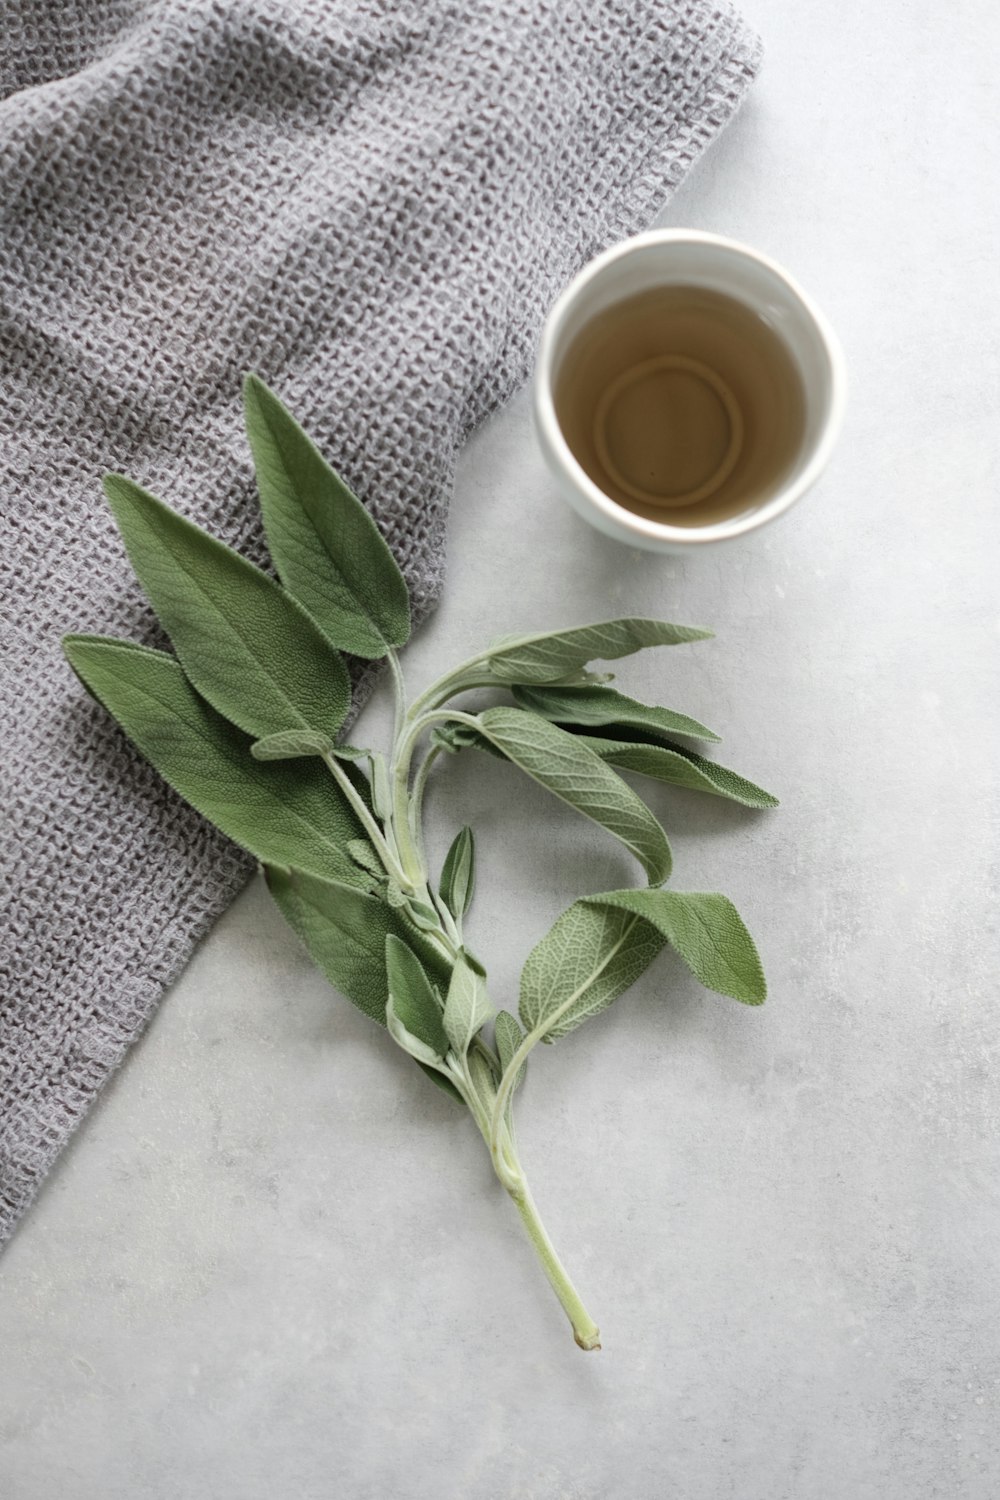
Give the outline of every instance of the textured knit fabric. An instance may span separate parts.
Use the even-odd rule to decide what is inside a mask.
[[[238,402],[242,372],[254,368],[284,397],[369,505],[404,567],[420,617],[442,587],[444,524],[456,452],[464,436],[525,379],[542,317],[558,290],[588,256],[647,223],[739,103],[758,66],[758,42],[728,7],[713,0],[517,0],[0,0],[0,624],[3,846],[0,898],[0,1241],[197,941],[247,878],[248,860],[170,793],[77,684],[59,653],[59,634],[73,628],[155,641],[156,631],[100,495],[100,473],[121,469],[257,559],[264,556]]]

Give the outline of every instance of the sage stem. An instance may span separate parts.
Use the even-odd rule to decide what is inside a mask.
[[[562,1263],[543,1224],[526,1180],[522,1176],[520,1188],[507,1190],[513,1200],[547,1278],[572,1326],[575,1341],[582,1350],[591,1351],[601,1349],[599,1328],[590,1316]]]
[[[388,874],[399,883],[402,889],[410,891],[412,887],[408,878],[391,851],[379,826],[334,755],[326,751],[322,757],[365,829]]]

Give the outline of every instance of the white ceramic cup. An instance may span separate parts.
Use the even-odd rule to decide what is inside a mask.
[[[715,235],[683,229],[652,230],[621,243],[591,261],[566,288],[550,311],[541,339],[535,385],[536,424],[543,452],[565,498],[586,520],[605,533],[630,545],[656,551],[680,552],[744,535],[783,514],[810,488],[827,464],[842,422],[846,391],[844,361],[838,340],[816,304],[776,262],[743,244]],[[650,289],[677,285],[724,292],[764,319],[781,338],[800,374],[804,399],[804,423],[797,456],[769,493],[748,498],[747,508],[705,525],[671,525],[667,509],[662,521],[629,510],[605,493],[577,461],[560,428],[553,393],[565,356],[579,334],[599,313]]]

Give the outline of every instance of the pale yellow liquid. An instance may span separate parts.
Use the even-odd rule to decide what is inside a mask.
[[[575,338],[560,363],[554,387],[555,410],[564,436],[581,467],[602,491],[628,510],[671,525],[699,528],[753,509],[772,495],[793,468],[802,448],[805,421],[804,390],[795,361],[778,333],[765,320],[732,297],[703,288],[676,286],[645,291],[598,314]]]

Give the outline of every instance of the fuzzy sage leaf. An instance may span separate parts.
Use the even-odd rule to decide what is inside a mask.
[[[480,731],[474,727],[460,722],[445,722],[435,726],[430,736],[432,744],[450,754],[458,754],[462,749],[475,748],[488,753],[497,759],[506,760],[507,756]]]
[[[741,775],[680,745],[671,743],[649,744],[588,736],[580,736],[606,762],[619,768],[670,784],[719,796],[755,810],[779,806],[775,796]]]
[[[349,856],[361,869],[365,870],[383,883],[386,879],[386,872],[376,852],[367,840],[361,839],[351,839],[346,846],[346,850]]]
[[[554,722],[582,726],[623,725],[631,728],[652,730],[664,734],[679,734],[705,741],[717,742],[720,737],[697,720],[669,709],[644,704],[607,687],[594,685],[581,686],[527,687],[515,685],[512,692],[520,705]]]
[[[63,638],[63,649],[72,667],[91,693],[110,712],[140,751],[184,799],[260,861],[296,867],[356,885],[358,873],[346,851],[348,842],[362,834],[355,813],[321,766],[314,762],[254,764],[246,737],[213,709],[193,690],[177,660],[165,653],[103,636],[70,635]]]
[[[495,1042],[502,1074],[509,1067],[523,1039],[523,1035],[516,1019],[507,1010],[500,1010],[495,1021]],[[524,1061],[519,1068],[512,1087],[516,1090],[523,1081],[527,1065]]]
[[[475,852],[474,839],[471,828],[465,826],[459,831],[450,847],[443,866],[439,888],[441,897],[454,917],[460,921],[468,910],[473,897],[475,882]]]
[[[473,1047],[468,1053],[467,1066],[469,1075],[476,1093],[486,1110],[490,1110],[495,1100],[499,1080],[494,1066],[487,1055]]]
[[[362,504],[330,466],[274,393],[257,376],[249,375],[244,386],[246,426],[254,459],[267,539],[277,570],[287,589],[304,605],[334,644],[364,658],[379,658],[405,643],[411,630],[407,587],[388,545]]]
[[[449,1041],[459,1057],[464,1056],[473,1038],[493,1014],[480,966],[470,961],[467,955],[461,954],[455,964],[445,1003],[443,1022]]]
[[[607,906],[591,905],[581,901],[566,910],[531,952],[522,970],[519,1011],[522,1023],[528,1032],[538,1032],[545,1041],[554,1041],[604,1009],[636,981],[663,948],[665,939],[636,915]]]
[[[434,1069],[441,1065],[442,1059],[435,1049],[411,1032],[399,1015],[396,998],[390,993],[386,1006],[386,1020],[387,1028],[394,1041],[410,1056],[425,1068]]]
[[[687,643],[709,638],[711,631],[650,619],[629,617],[557,631],[504,638],[488,656],[489,671],[496,680],[511,683],[555,683],[572,675],[592,660],[618,659],[649,647]]]
[[[386,939],[396,928],[391,911],[378,898],[332,881],[318,880],[300,872],[267,867],[267,885],[281,911],[306,946],[314,961],[334,986],[365,1014],[384,1025],[388,989],[385,967]]]
[[[314,756],[322,757],[334,753],[334,743],[329,737],[310,730],[289,730],[278,732],[255,741],[250,748],[253,758],[262,761],[285,760]]]
[[[758,1005],[766,999],[766,986],[761,962],[752,938],[731,900],[719,893],[625,890],[584,898],[583,904],[599,911],[612,911],[639,917],[655,929],[681,957],[698,980],[708,988],[747,1004]]]
[[[523,709],[490,708],[477,717],[481,732],[523,771],[571,806],[612,833],[636,856],[653,885],[668,879],[672,863],[669,842],[658,821],[632,789],[581,739]]]
[[[373,807],[378,817],[384,821],[391,816],[392,801],[387,768],[384,756],[378,751],[370,754],[372,773],[371,787]]]
[[[218,712],[256,739],[291,728],[308,728],[333,737],[346,717],[350,697],[348,675],[342,658],[303,608],[260,569],[128,479],[110,474],[103,483],[132,564],[193,686]]]
[[[442,1059],[447,1055],[449,1042],[442,1021],[442,1008],[428,977],[414,951],[396,935],[391,933],[387,936],[385,951],[389,997],[396,1014],[410,1033],[431,1049],[435,1058]]]
[[[315,963],[337,989],[370,1018],[384,1025],[388,986],[385,957],[387,936],[395,934],[415,952],[436,983],[446,982],[451,969],[419,933],[409,926],[403,914],[392,910],[378,897],[336,881],[320,879],[300,871],[268,866],[265,871],[268,888],[286,919],[304,943]]]

